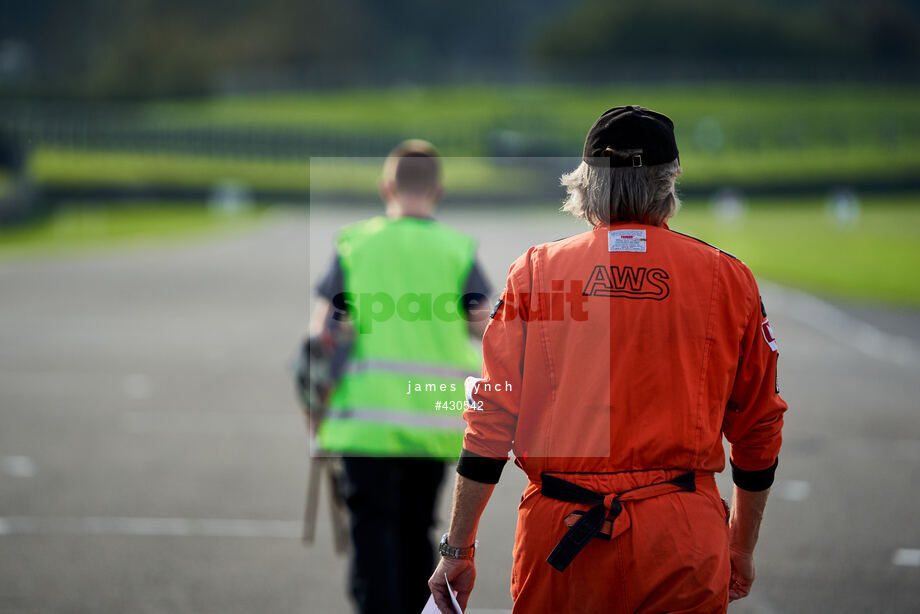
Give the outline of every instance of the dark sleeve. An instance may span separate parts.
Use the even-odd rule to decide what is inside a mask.
[[[330,263],[325,272],[316,286],[316,291],[319,296],[331,302],[333,301],[336,296],[344,292],[344,280],[342,268],[338,253],[334,252]]]
[[[457,473],[467,478],[481,483],[492,484],[497,484],[504,467],[506,460],[481,456],[466,449],[462,449],[457,467]]]
[[[463,308],[467,314],[477,308],[490,305],[489,299],[492,289],[488,281],[483,272],[478,260],[475,260],[468,275],[464,288],[464,292],[462,298]]]
[[[774,481],[775,474],[778,464],[778,458],[772,466],[766,469],[753,471],[747,471],[739,468],[734,463],[730,461],[733,482],[740,488],[749,491],[757,492],[765,490],[771,487]]]

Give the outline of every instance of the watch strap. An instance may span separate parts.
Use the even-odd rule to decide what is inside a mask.
[[[451,546],[447,543],[448,533],[445,533],[442,537],[439,546],[439,552],[441,556],[454,559],[474,559],[475,550],[478,545],[478,540],[472,545],[464,547]]]

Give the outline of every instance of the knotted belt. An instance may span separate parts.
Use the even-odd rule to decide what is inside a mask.
[[[552,499],[575,503],[596,504],[580,516],[557,544],[546,560],[552,567],[561,572],[566,568],[591,539],[598,536],[608,519],[613,525],[610,540],[621,533],[629,526],[621,522],[622,527],[617,527],[616,520],[623,510],[622,502],[645,499],[675,492],[696,490],[696,480],[695,471],[689,471],[668,480],[632,488],[619,493],[599,493],[548,473],[541,473],[541,494]]]

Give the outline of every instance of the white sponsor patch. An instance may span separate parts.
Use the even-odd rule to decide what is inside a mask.
[[[608,231],[608,252],[646,252],[646,230],[642,229],[630,230],[632,229],[622,229],[618,230]]]
[[[763,336],[768,345],[772,351],[776,352],[778,348],[774,333],[771,325],[768,319],[764,319],[761,326],[762,330]]]

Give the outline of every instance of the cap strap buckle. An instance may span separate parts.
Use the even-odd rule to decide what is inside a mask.
[[[632,155],[632,165],[634,168],[637,167],[642,167],[643,165],[642,158],[640,153],[635,153],[633,154]]]

